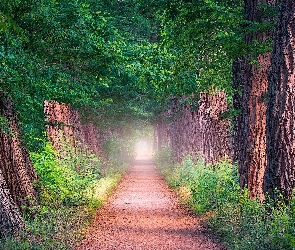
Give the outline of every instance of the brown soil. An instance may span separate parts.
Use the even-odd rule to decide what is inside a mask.
[[[118,188],[109,201],[98,211],[94,222],[89,228],[85,239],[76,246],[76,249],[116,249],[155,250],[166,249],[164,250],[205,249],[225,249],[220,244],[212,242],[202,225],[204,219],[195,215],[183,206],[178,200],[173,191],[171,191],[154,165],[149,160],[137,160],[134,165],[130,167]]]

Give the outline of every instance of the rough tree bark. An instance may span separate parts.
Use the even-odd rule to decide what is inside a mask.
[[[225,93],[220,92],[212,95],[204,93],[201,93],[197,104],[198,108],[193,110],[191,104],[181,105],[185,100],[174,99],[172,102],[172,107],[168,114],[171,115],[172,122],[168,124],[158,126],[158,141],[165,140],[165,145],[168,142],[172,149],[174,160],[178,163],[182,161],[185,156],[189,154],[193,156],[199,155],[208,163],[213,163],[225,158],[231,158],[231,146],[230,123],[229,119],[222,119],[221,114],[228,110],[228,106]],[[159,142],[160,144],[164,142]]]
[[[65,140],[69,140],[71,144],[74,148],[78,148],[82,145],[91,149],[91,151],[99,157],[103,157],[102,150],[103,137],[101,131],[91,123],[87,124],[82,124],[80,118],[78,111],[72,109],[70,105],[65,104],[61,104],[55,101],[44,101],[44,112],[46,116],[46,120],[48,124],[46,127],[47,134],[54,147],[58,150],[62,144]]]
[[[228,111],[228,105],[226,95],[224,92],[220,92],[213,94],[206,94],[204,93],[200,94],[199,107],[197,110],[197,114],[194,114],[194,119],[198,121],[197,127],[198,131],[198,135],[196,134],[194,138],[194,142],[196,145],[200,144],[201,151],[200,151],[206,162],[210,163],[214,163],[221,160],[226,158],[231,160],[232,149],[232,145],[230,129],[230,120],[227,118],[223,118],[222,116],[224,112]]]
[[[0,238],[5,237],[11,236],[12,235],[17,236],[24,228],[25,224],[23,219],[20,213],[19,207],[16,205],[11,196],[5,180],[2,173],[1,168],[0,170]]]
[[[166,146],[167,147],[171,146],[171,142],[169,130],[169,125],[168,123],[163,117],[167,116],[167,112],[166,114],[164,114],[162,118],[160,118],[156,125],[154,127],[154,144],[153,148],[158,151],[162,149],[161,148]]]
[[[295,129],[295,66],[295,4],[294,0],[282,0],[280,4],[279,16],[274,38],[274,44],[271,62],[271,70],[269,76],[268,98],[267,117],[267,153],[268,161],[264,183],[264,191],[268,193],[272,198],[278,198],[275,189],[277,189],[282,193],[285,199],[289,198],[295,185],[295,137],[294,133]]]
[[[242,188],[248,187],[250,197],[257,197],[264,200],[263,183],[263,179],[266,166],[266,93],[268,85],[268,74],[270,66],[271,53],[266,53],[255,58],[259,65],[251,64],[249,58],[243,57],[236,60],[233,64],[233,80],[236,91],[234,95],[234,107],[241,110],[240,116],[235,118],[234,127],[234,151],[233,156],[234,160],[238,162],[240,177],[240,184]],[[247,20],[255,22],[261,22],[266,20],[270,20],[270,17],[266,16],[261,5],[276,6],[276,0],[245,0],[245,14]],[[246,43],[251,46],[251,43],[255,40],[263,42],[272,37],[272,32],[258,32],[246,34],[245,37]]]
[[[39,179],[30,160],[29,152],[22,146],[22,142],[20,138],[20,131],[16,113],[13,108],[11,99],[5,96],[4,92],[0,92],[0,115],[4,116],[9,122],[9,128],[11,131],[11,135],[0,131],[0,169],[2,172],[2,174],[14,202],[21,208],[24,206],[31,206],[35,201],[37,197],[37,192],[33,185],[35,180]]]

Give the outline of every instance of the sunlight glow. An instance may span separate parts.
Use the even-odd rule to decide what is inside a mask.
[[[137,158],[146,157],[151,157],[152,153],[152,149],[150,143],[148,143],[148,142],[144,140],[141,140],[136,143],[136,149],[135,147]]]

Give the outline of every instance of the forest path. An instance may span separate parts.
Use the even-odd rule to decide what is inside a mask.
[[[160,173],[149,159],[137,160],[128,170],[118,188],[108,202],[98,211],[94,222],[89,228],[85,239],[76,246],[76,249],[99,249],[103,250],[112,249],[158,250],[163,249],[168,250],[179,249],[177,250],[210,249],[224,249],[218,244],[213,242],[206,234],[202,225],[202,218],[187,210],[178,200],[174,192],[168,187]]]

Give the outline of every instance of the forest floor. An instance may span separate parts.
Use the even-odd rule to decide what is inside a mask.
[[[181,250],[190,249],[190,250],[197,249],[201,250],[206,249],[225,249],[222,245],[213,240],[210,235],[203,226],[204,218],[196,215],[180,203],[175,194],[168,186],[165,182],[162,176],[150,160],[145,159],[135,161],[128,170],[118,188],[112,196],[97,213],[93,223],[88,229],[85,239],[76,246],[75,250],[86,249],[99,249],[104,250],[113,249],[158,250],[162,249],[169,250],[177,249]]]

